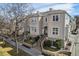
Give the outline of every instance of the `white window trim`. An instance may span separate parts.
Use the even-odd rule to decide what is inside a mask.
[[[60,28],[53,28],[52,31],[53,36],[54,35],[58,35],[59,29]]]

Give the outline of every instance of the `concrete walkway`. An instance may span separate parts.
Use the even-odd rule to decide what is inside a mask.
[[[71,56],[79,56],[79,33],[76,35],[71,35],[70,39],[72,43],[72,47],[71,52],[72,53]]]
[[[77,35],[75,39],[72,51],[72,56],[79,56],[79,35]]]

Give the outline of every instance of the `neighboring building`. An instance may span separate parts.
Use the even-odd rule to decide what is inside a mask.
[[[42,33],[42,25],[43,27],[42,23],[43,21],[42,17],[38,11],[36,14],[34,14],[32,18],[31,17],[29,21],[31,22],[29,23],[30,27],[30,35],[33,36],[41,35]]]
[[[37,13],[33,14],[33,17],[29,19],[30,21],[29,26],[30,24],[30,34],[31,36],[35,36],[45,34],[47,35],[49,39],[53,40],[53,41],[57,39],[62,39],[63,40],[68,39],[68,33],[70,29],[69,25],[70,21],[71,20],[75,19],[71,17],[66,11],[62,10],[52,10],[50,7],[49,11],[44,12],[40,12],[38,11]]]
[[[76,20],[76,27],[78,30],[79,26],[79,16],[75,16]]]
[[[70,31],[72,34],[76,34],[76,19],[75,18],[71,20],[70,21],[69,25],[70,27]]]

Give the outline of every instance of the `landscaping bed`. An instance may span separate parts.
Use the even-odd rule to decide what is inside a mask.
[[[43,48],[47,50],[54,51],[58,51],[58,49],[57,48],[53,48],[51,47],[52,43],[52,41],[48,40],[46,40],[43,45]]]
[[[24,40],[24,42],[32,45],[34,42],[34,40],[30,39],[26,40]]]
[[[23,42],[25,43],[21,44],[25,47],[30,48],[32,48],[32,45],[28,43]]]
[[[38,36],[34,37],[28,37],[30,38],[23,41],[25,42],[32,45],[38,41],[40,37]]]

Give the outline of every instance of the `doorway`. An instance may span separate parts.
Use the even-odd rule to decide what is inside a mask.
[[[48,29],[46,25],[44,28],[44,35],[48,35]]]

